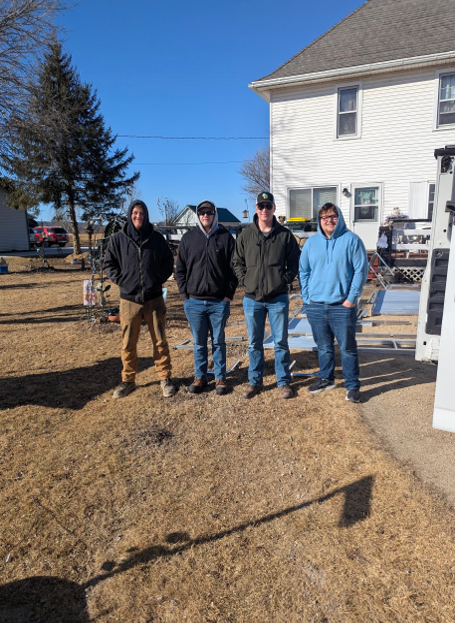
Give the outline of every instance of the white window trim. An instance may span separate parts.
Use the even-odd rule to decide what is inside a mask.
[[[433,125],[433,131],[438,132],[448,130],[453,130],[455,128],[455,124],[445,124],[441,126],[438,125],[439,119],[439,101],[440,79],[443,75],[455,74],[455,67],[435,71],[434,90]]]
[[[286,219],[290,218],[290,192],[297,190],[311,190],[321,188],[336,188],[336,199],[335,204],[339,207],[340,189],[340,184],[332,183],[319,183],[317,184],[308,185],[300,186],[291,186],[287,188],[286,211]]]
[[[351,190],[350,188],[351,195],[350,218],[351,228],[356,224],[368,224],[372,225],[377,222],[379,225],[383,220],[384,190],[384,184],[376,182],[372,182],[368,183],[359,183],[351,184]],[[379,198],[378,207],[378,216],[377,221],[368,220],[362,221],[355,221],[355,190],[359,188],[367,188],[369,187],[378,187],[378,194]]]
[[[334,100],[335,121],[334,128],[334,140],[336,141],[357,140],[361,138],[362,132],[362,116],[363,94],[363,84],[360,80],[356,82],[339,84],[335,85]],[[357,87],[357,130],[356,134],[344,136],[338,136],[338,107],[339,93],[340,89],[354,88],[352,87]]]
[[[435,190],[433,200],[433,216],[434,214],[434,210],[436,202],[436,182],[434,181],[427,181],[427,216],[428,218],[429,201],[430,185],[434,185],[435,186]]]

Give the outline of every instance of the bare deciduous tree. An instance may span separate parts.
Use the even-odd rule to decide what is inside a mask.
[[[36,63],[55,35],[55,21],[57,16],[68,7],[68,3],[64,0],[0,0],[0,155],[8,153],[11,147],[11,139],[9,131],[11,127],[11,117],[13,113],[17,124],[24,110],[24,99],[34,83],[34,70]]]
[[[245,181],[245,182],[242,188],[249,196],[255,199],[258,193],[262,191],[270,191],[270,151],[268,147],[266,148],[258,149],[252,158],[244,161],[239,171]]]
[[[158,198],[157,203],[158,209],[164,220],[167,226],[174,224],[177,217],[180,212],[180,208],[178,203],[174,200],[163,196]]]
[[[142,200],[142,192],[136,180],[130,188],[126,190],[122,198],[122,204],[121,208],[120,213],[126,216],[128,214],[128,210],[130,205],[133,200]]]

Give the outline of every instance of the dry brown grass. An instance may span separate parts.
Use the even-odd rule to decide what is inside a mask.
[[[149,340],[143,331],[140,341],[141,366],[136,393],[118,402],[110,398],[120,374],[118,327],[88,327],[81,305],[83,273],[1,275],[0,321],[1,357],[0,400],[1,531],[0,538],[2,621],[83,622],[280,622],[287,623],[442,622],[454,620],[454,512],[387,453],[363,422],[359,407],[346,402],[343,387],[314,397],[305,392],[308,381],[298,382],[299,396],[282,402],[273,380],[273,353],[267,353],[265,391],[247,403],[241,398],[247,368],[246,342],[228,347],[228,362],[240,356],[243,364],[232,376],[234,392],[218,398],[212,390],[196,397],[184,391],[192,376],[192,351],[173,351],[174,376],[180,388],[174,400],[163,400],[153,368]],[[168,337],[173,345],[190,335],[174,283],[168,285],[172,319]],[[295,356],[302,371],[317,368],[314,354],[299,353]],[[243,320],[241,304],[237,301],[230,321]],[[247,334],[243,325],[229,327],[228,335]]]

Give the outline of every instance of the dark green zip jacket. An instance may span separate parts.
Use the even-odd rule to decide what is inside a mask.
[[[239,285],[244,287],[245,296],[258,301],[268,301],[280,295],[288,292],[288,286],[297,277],[299,261],[299,247],[291,231],[279,224],[274,216],[272,231],[268,237],[264,237],[257,224],[257,216],[255,215],[253,224],[242,231],[237,240],[233,260],[234,269],[239,281]]]
[[[144,303],[162,295],[162,285],[173,273],[174,262],[172,253],[164,237],[154,229],[152,225],[147,223],[145,232],[141,240],[136,241],[128,234],[128,222],[121,230],[110,238],[105,254],[103,267],[110,280],[119,286],[121,298],[138,303]]]

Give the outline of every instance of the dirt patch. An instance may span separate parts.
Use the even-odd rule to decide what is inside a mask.
[[[2,621],[139,622],[343,622],[443,622],[452,620],[455,609],[454,514],[440,496],[415,477],[413,467],[393,458],[363,420],[361,409],[376,405],[378,417],[383,404],[401,420],[406,412],[399,397],[404,390],[410,412],[421,387],[422,399],[418,408],[427,419],[425,396],[434,380],[387,356],[380,364],[362,356],[362,374],[367,405],[347,404],[343,387],[313,397],[305,390],[310,381],[297,381],[298,397],[282,401],[273,375],[273,352],[266,352],[265,390],[249,402],[240,397],[247,380],[246,341],[228,344],[228,362],[241,357],[241,364],[230,377],[233,392],[227,396],[216,396],[213,381],[206,392],[195,396],[186,391],[193,374],[192,351],[172,350],[173,374],[179,391],[173,400],[164,399],[154,370],[150,338],[143,329],[139,343],[140,365],[136,391],[123,400],[114,401],[111,393],[120,380],[120,332],[89,327],[81,304],[83,272],[1,275],[0,309],[0,464],[3,478],[0,487],[0,541]],[[190,336],[175,283],[168,284],[169,340],[173,346]],[[300,370],[316,370],[318,361],[313,353],[295,353]],[[244,321],[240,298],[232,306],[231,323]],[[245,325],[230,325],[228,335],[246,337]],[[112,287],[111,302],[116,303],[116,289]]]

